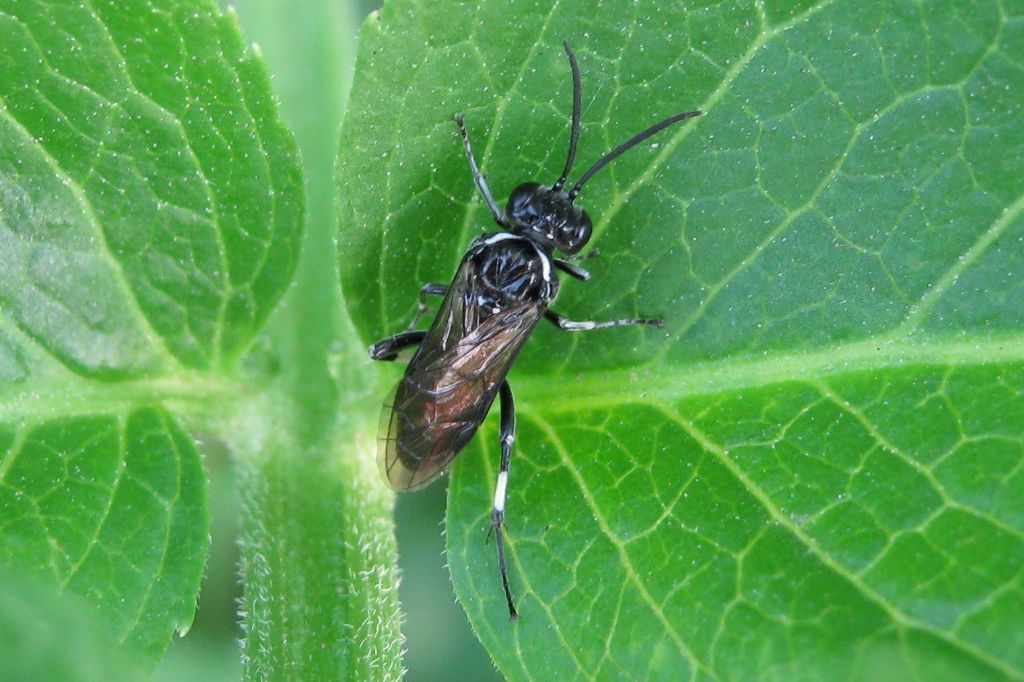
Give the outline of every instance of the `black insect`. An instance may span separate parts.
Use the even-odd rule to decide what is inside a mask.
[[[676,114],[635,135],[592,165],[568,191],[563,190],[575,157],[580,128],[581,84],[577,61],[569,43],[564,43],[573,76],[573,112],[568,157],[560,178],[550,187],[535,183],[520,184],[501,211],[477,165],[462,115],[455,115],[473,178],[494,219],[504,231],[484,235],[472,243],[450,285],[428,284],[421,288],[418,312],[407,330],[377,342],[368,350],[373,360],[394,361],[402,348],[419,345],[404,374],[383,407],[379,440],[379,459],[384,477],[395,491],[419,490],[437,478],[472,438],[499,393],[501,397],[500,439],[501,459],[490,520],[495,534],[500,575],[511,619],[517,618],[507,576],[502,530],[508,474],[515,429],[514,402],[506,375],[529,335],[542,317],[570,332],[628,325],[663,325],[661,319],[624,319],[609,321],[571,321],[547,308],[559,291],[556,269],[585,282],[591,275],[576,264],[553,256],[556,249],[571,257],[579,252],[590,239],[593,223],[585,211],[573,203],[587,181],[613,159],[670,125],[701,114],[698,110]],[[430,295],[445,296],[429,330],[413,330],[426,309],[425,298]]]

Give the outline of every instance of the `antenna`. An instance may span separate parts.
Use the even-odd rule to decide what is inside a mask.
[[[556,192],[561,190],[570,172],[575,158],[580,129],[581,97],[581,78],[576,58],[568,41],[564,41],[563,45],[569,59],[573,78],[573,105],[571,135],[567,160],[563,172],[551,189]]]
[[[674,115],[660,122],[637,134],[614,149],[588,169],[568,193],[571,202],[579,194],[583,186],[592,176],[617,157],[655,134],[677,122],[701,115],[702,111],[690,111]]]

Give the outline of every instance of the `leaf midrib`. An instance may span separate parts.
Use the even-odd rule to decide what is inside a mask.
[[[679,399],[763,388],[770,385],[813,380],[851,374],[911,367],[988,365],[1024,362],[1024,337],[1023,333],[983,337],[967,335],[945,338],[882,337],[806,351],[766,351],[759,357],[732,357],[719,360],[686,364],[651,363],[627,368],[558,377],[553,385],[551,375],[511,376],[517,396],[533,407],[550,412],[568,412],[634,403]],[[586,396],[585,400],[565,397]]]
[[[712,361],[680,364],[648,363],[626,368],[552,377],[548,374],[521,375],[513,370],[512,381],[518,396],[533,408],[556,413],[623,405],[729,393],[793,382],[804,382],[850,374],[915,367],[960,367],[1024,362],[1024,332],[984,338],[966,335],[942,339],[876,338],[808,351],[765,352],[759,357],[733,357]],[[66,375],[44,384],[27,384],[0,391],[0,419],[17,424],[71,416],[120,413],[146,405],[170,405],[184,412],[199,412],[214,404],[232,404],[260,389],[236,378],[190,372],[160,377],[109,383],[85,379],[69,382]],[[565,396],[586,396],[585,402]]]
[[[170,407],[176,412],[199,415],[224,412],[228,407],[246,399],[260,389],[235,378],[190,372],[170,376],[122,381],[106,382],[84,378],[68,381],[66,374],[43,382],[28,382],[0,391],[0,421],[24,426],[49,420],[87,415],[122,414],[144,406],[160,405]]]
[[[569,383],[569,391],[546,391],[525,406],[526,414],[548,436],[577,485],[607,539],[617,546],[620,540],[604,521],[603,514],[548,421],[545,414],[581,409],[581,404],[552,399],[552,395],[589,395],[609,406],[629,402],[649,403],[678,425],[719,460],[760,503],[777,524],[785,528],[828,567],[886,613],[897,627],[933,636],[1009,678],[1017,678],[1019,671],[954,632],[942,630],[907,613],[826,553],[776,505],[774,501],[729,457],[727,451],[680,413],[670,399],[751,388],[791,381],[807,381],[850,410],[849,406],[821,382],[824,377],[864,371],[882,371],[900,367],[988,365],[1024,361],[1024,333],[980,340],[970,337],[937,340],[875,339],[807,353],[784,353],[758,359],[735,359],[660,370],[657,375],[632,373],[627,370],[589,376]],[[651,599],[643,581],[639,579],[626,551],[619,551],[623,569],[654,614],[673,636],[674,632],[663,618],[658,604]],[[697,666],[703,664],[688,647],[678,642],[680,651]],[[616,383],[602,386],[588,384],[596,379],[621,382],[624,374],[632,387]],[[597,407],[592,399],[587,399],[583,409]],[[518,558],[513,545],[510,554],[514,563]],[[518,383],[530,391],[530,380]]]

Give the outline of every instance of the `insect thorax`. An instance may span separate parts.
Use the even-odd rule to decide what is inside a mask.
[[[496,233],[484,236],[475,243],[468,256],[476,268],[487,290],[485,294],[493,297],[494,302],[502,307],[527,302],[545,304],[554,298],[559,283],[554,275],[550,256],[530,239],[508,233]]]

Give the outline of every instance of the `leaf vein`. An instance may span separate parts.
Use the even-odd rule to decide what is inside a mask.
[[[67,573],[60,581],[61,588],[65,590],[93,552],[100,544],[100,537],[110,516],[126,467],[126,425],[123,417],[119,416],[117,420],[119,458],[117,464],[113,481],[109,489],[109,495],[94,531],[79,559],[71,566]],[[106,434],[96,434],[93,438],[81,444],[80,449],[84,448],[91,440],[96,440]]]
[[[1007,207],[993,223],[953,265],[933,284],[910,310],[902,323],[896,330],[897,334],[909,335],[918,328],[924,316],[933,309],[944,294],[955,285],[960,275],[980,258],[988,249],[1024,211],[1024,194],[1021,194],[1011,205]]]
[[[569,472],[580,491],[584,501],[593,514],[598,526],[614,547],[618,555],[627,577],[651,612],[662,626],[682,655],[692,663],[691,677],[695,677],[698,671],[712,679],[719,679],[718,673],[705,662],[696,656],[695,652],[687,645],[666,615],[661,605],[656,602],[638,573],[623,543],[615,534],[609,526],[603,512],[597,504],[585,480],[553,427],[538,413],[527,408],[529,416],[545,434],[554,447],[567,471]]]
[[[747,475],[722,447],[687,419],[671,404],[657,403],[656,408],[684,430],[707,451],[712,453],[758,502],[778,525],[786,530],[826,567],[853,587],[867,600],[882,609],[897,626],[904,630],[914,629],[937,638],[1008,677],[1019,677],[1020,673],[1005,661],[995,658],[988,652],[945,631],[906,615],[863,581],[861,577],[853,573],[822,550],[814,540],[776,506],[766,492]]]

